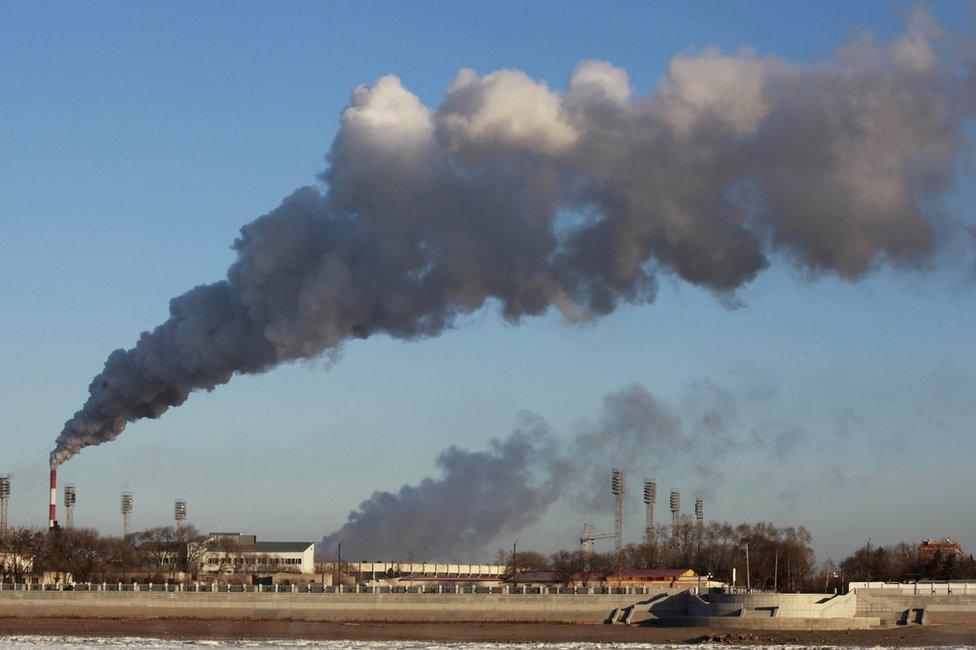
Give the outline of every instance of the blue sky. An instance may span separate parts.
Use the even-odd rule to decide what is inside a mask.
[[[466,3],[196,3],[4,4],[0,9],[0,332],[0,471],[14,474],[13,522],[42,525],[47,455],[65,419],[79,407],[106,355],[166,318],[168,299],[198,284],[220,279],[233,257],[229,246],[241,225],[272,208],[296,187],[314,182],[352,88],[393,72],[428,105],[436,105],[458,68],[518,68],[560,89],[581,59],[605,59],[626,69],[640,94],[652,89],[673,54],[713,44],[733,52],[744,46],[800,63],[825,56],[863,28],[886,38],[899,31],[902,5],[883,2],[495,3],[480,9]],[[136,423],[114,443],[88,449],[65,466],[61,479],[79,483],[78,523],[116,530],[119,490],[135,492],[135,527],[168,524],[174,498],[188,499],[191,520],[203,529],[243,529],[267,538],[317,538],[341,525],[347,512],[375,489],[393,489],[429,474],[436,453],[450,443],[477,449],[509,431],[519,410],[536,411],[567,437],[598,413],[602,395],[636,381],[667,399],[678,400],[689,383],[708,376],[745,400],[758,385],[769,389],[766,399],[744,406],[743,423],[775,420],[803,431],[803,442],[781,459],[746,450],[729,457],[726,478],[710,491],[708,517],[804,524],[812,528],[819,557],[838,557],[870,536],[876,544],[946,534],[976,548],[973,508],[976,401],[976,324],[971,253],[960,242],[947,248],[928,273],[880,272],[856,285],[828,277],[812,281],[778,265],[740,292],[746,307],[731,311],[699,288],[665,279],[655,305],[625,308],[596,323],[570,327],[554,314],[514,327],[488,309],[437,339],[408,343],[379,338],[348,344],[338,364],[304,363],[233,381],[154,421]],[[581,513],[560,509],[524,535],[522,544],[552,551]],[[940,208],[972,221],[973,177],[967,172]],[[971,22],[967,4],[945,2],[930,7],[941,23],[956,28]],[[834,419],[842,409],[852,409],[862,422],[848,438],[836,436]],[[590,516],[599,527],[608,525],[610,508]],[[660,479],[681,488],[687,477],[669,476]]]

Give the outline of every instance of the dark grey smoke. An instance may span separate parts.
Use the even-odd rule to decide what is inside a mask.
[[[662,82],[648,95],[634,97],[625,71],[603,62],[583,61],[562,94],[514,69],[479,76],[466,68],[456,76],[439,107],[428,109],[392,75],[355,90],[330,151],[323,190],[300,188],[275,210],[243,227],[234,247],[238,256],[224,281],[198,287],[172,300],[169,319],[128,350],[116,350],[90,385],[87,403],[66,424],[50,457],[54,467],[87,446],[116,438],[130,421],[159,416],[198,390],[210,390],[240,373],[260,373],[279,364],[334,353],[345,340],[383,334],[406,339],[437,335],[458,317],[492,303],[512,322],[557,308],[572,320],[608,314],[620,304],[652,302],[660,272],[706,287],[734,305],[733,291],[754,278],[777,252],[811,273],[833,273],[853,281],[882,264],[916,268],[929,262],[943,224],[931,204],[952,184],[958,159],[968,148],[964,128],[973,113],[974,87],[970,72],[957,66],[961,47],[916,11],[903,37],[886,44],[864,36],[825,61],[803,66],[750,54],[724,55],[713,49],[674,57]]]
[[[545,424],[537,417],[525,414],[519,427],[504,440],[492,440],[489,451],[471,452],[452,446],[440,453],[435,461],[442,477],[425,479],[416,485],[404,485],[397,493],[377,492],[352,512],[343,528],[321,540],[326,553],[342,541],[345,557],[356,560],[405,559],[411,551],[425,559],[458,559],[459,555],[481,549],[489,538],[504,532],[516,531],[539,518],[556,499],[565,473],[558,468],[560,450]]]
[[[403,560],[411,553],[425,560],[452,560],[475,556],[502,533],[513,533],[538,520],[562,496],[572,500],[575,506],[608,506],[610,468],[621,467],[631,473],[631,485],[667,466],[672,473],[680,472],[685,483],[714,482],[717,472],[716,463],[737,445],[726,427],[734,416],[734,398],[712,382],[705,381],[692,385],[683,403],[696,402],[682,417],[674,407],[650,394],[644,386],[632,385],[605,396],[600,416],[570,440],[555,437],[538,416],[523,415],[521,425],[504,441],[493,441],[488,452],[472,452],[450,447],[436,458],[440,476],[402,487],[398,492],[376,492],[359,506],[340,529],[324,537],[319,551],[329,555],[341,541],[344,558],[355,560]],[[726,417],[725,424],[716,423],[715,417]]]

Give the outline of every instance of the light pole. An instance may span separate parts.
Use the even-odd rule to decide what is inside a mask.
[[[336,571],[336,582],[341,590],[341,576],[342,570],[341,547],[343,542],[341,540],[337,546],[336,553],[337,562]]]
[[[516,538],[513,544],[512,558],[514,585],[517,590],[518,582],[518,574],[517,551],[517,547],[518,539]]]

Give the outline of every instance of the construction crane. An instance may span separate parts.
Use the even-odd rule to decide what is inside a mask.
[[[614,539],[617,537],[616,533],[596,533],[590,523],[584,523],[582,534],[580,538],[580,550],[583,555],[588,555],[592,553],[593,549],[593,542],[597,540],[608,539]]]

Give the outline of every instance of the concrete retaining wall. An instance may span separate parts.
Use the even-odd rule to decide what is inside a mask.
[[[611,611],[633,604],[635,595],[536,595],[370,594],[151,593],[113,592],[1,592],[0,597],[0,612],[8,616],[36,617],[43,616],[108,618],[182,618],[335,621],[381,621],[416,622],[435,621],[580,622],[602,623]]]
[[[750,617],[746,618],[736,617],[685,617],[667,621],[667,625],[673,627],[702,627],[716,629],[754,630],[835,630],[868,629],[880,625],[880,620],[869,618],[798,618]]]
[[[877,616],[888,622],[900,622],[910,610],[924,610],[925,623],[933,624],[941,622],[972,622],[976,625],[976,595],[907,595],[887,590],[859,590],[855,591],[857,606],[856,616]]]
[[[664,619],[683,617],[786,618],[796,619],[827,618],[853,618],[856,611],[856,597],[852,594],[837,596],[826,594],[709,594],[700,596],[687,592],[670,597],[650,599],[637,606],[646,609],[653,618]]]
[[[749,629],[850,629],[897,622],[976,624],[976,596],[909,596],[855,592],[842,596],[819,594],[708,594],[700,597],[688,591],[666,590],[648,596],[597,594],[363,594],[128,592],[74,592],[0,591],[0,615],[22,617],[135,618],[185,618],[239,620],[372,621],[403,622],[459,621],[600,623],[607,620],[632,624],[703,625]]]

